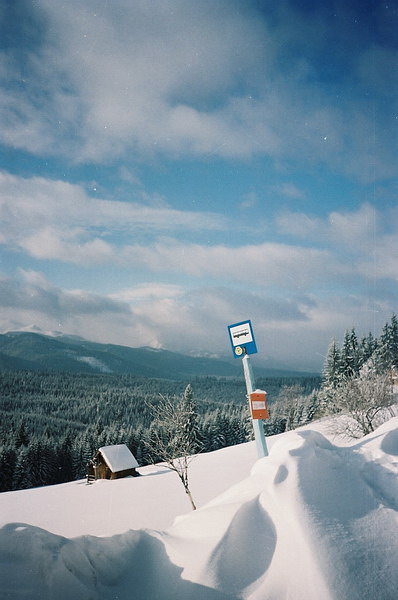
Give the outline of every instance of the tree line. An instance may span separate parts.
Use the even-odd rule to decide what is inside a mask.
[[[85,477],[87,464],[99,447],[126,442],[141,466],[153,462],[154,457],[149,453],[147,441],[158,426],[157,411],[166,397],[176,403],[185,390],[187,382],[152,379],[129,375],[87,374],[22,371],[0,373],[0,491],[14,490],[69,481]],[[197,412],[197,451],[207,452],[251,440],[252,432],[243,380],[204,378],[193,378],[191,383]],[[257,382],[271,391],[270,397],[276,398],[285,386],[301,384],[302,391],[320,383],[317,377],[302,378],[285,377],[261,379]]]
[[[153,440],[161,440],[165,401],[176,406],[186,392],[187,383],[125,375],[21,372],[0,372],[1,387],[0,400],[0,492],[65,482],[85,477],[87,464],[99,447],[121,443],[126,443],[142,466],[164,458],[161,453],[155,454]],[[396,400],[391,386],[391,369],[398,369],[398,319],[394,314],[377,339],[371,334],[359,339],[354,328],[346,332],[341,348],[334,339],[328,349],[322,377],[292,377],[257,379],[257,386],[268,392],[270,418],[264,422],[266,435],[274,435],[295,428],[323,415],[338,414],[349,415],[349,420],[337,421],[344,424],[342,432],[354,437],[371,432]],[[252,427],[243,380],[206,378],[193,378],[191,383],[194,411],[191,423],[195,423],[193,451],[206,452],[252,440]]]
[[[393,313],[391,320],[383,326],[381,335],[377,338],[370,333],[359,340],[354,327],[351,331],[346,331],[341,349],[334,338],[330,344],[324,366],[321,390],[318,396],[318,414],[330,415],[337,414],[342,416],[334,421],[334,432],[351,437],[360,437],[371,432],[386,419],[397,414],[394,406],[398,401],[397,393],[398,357],[398,317]]]

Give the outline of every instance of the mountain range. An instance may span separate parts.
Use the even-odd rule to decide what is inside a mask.
[[[242,377],[241,361],[232,358],[231,360],[204,356],[191,356],[166,350],[147,347],[136,348],[119,345],[98,343],[85,340],[79,337],[62,334],[50,335],[35,332],[16,331],[0,334],[0,370],[5,371],[26,370],[120,374],[130,374],[161,379],[185,379],[189,377]],[[306,373],[275,367],[256,366],[256,375],[263,377],[274,377],[309,375]]]

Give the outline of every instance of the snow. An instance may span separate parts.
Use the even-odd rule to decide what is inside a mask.
[[[112,373],[112,370],[102,361],[94,357],[88,356],[76,356],[76,360],[83,362],[96,369],[103,373]]]
[[[159,465],[140,468],[141,477],[110,481],[104,480],[88,485],[83,481],[54,486],[0,494],[0,599],[21,599],[172,600],[396,600],[398,586],[398,422],[397,416],[363,439],[348,443],[331,437],[325,424],[321,422],[268,439],[269,456],[257,461],[254,442],[195,457],[190,468],[191,490],[199,509],[193,512],[176,474]]]
[[[128,447],[124,444],[119,444],[117,445],[106,446],[99,448],[99,449],[106,463],[112,472],[114,473],[139,467],[138,463]]]

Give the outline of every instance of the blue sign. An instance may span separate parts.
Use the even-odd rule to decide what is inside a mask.
[[[252,328],[251,321],[247,320],[228,326],[228,330],[232,348],[233,354],[235,358],[241,358],[246,354],[253,354],[257,353],[257,349]]]

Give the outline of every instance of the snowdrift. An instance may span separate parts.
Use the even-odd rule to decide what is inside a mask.
[[[196,511],[177,517],[169,528],[157,530],[152,528],[131,530],[108,537],[83,536],[69,538],[28,523],[5,522],[0,532],[0,597],[10,599],[24,598],[35,599],[168,600],[237,599],[264,600],[397,600],[398,590],[398,418],[394,418],[372,434],[349,446],[336,446],[313,426],[278,436],[272,443],[269,457],[256,461],[250,475]],[[223,476],[220,464],[230,464],[229,453],[236,457],[240,451],[249,458],[248,445],[197,457],[208,466],[203,470],[197,469],[193,487],[209,486],[209,464],[217,465],[219,479]],[[10,500],[24,494],[27,500],[34,490],[0,495],[0,510],[5,506],[11,516]],[[171,493],[169,498],[157,495],[158,503],[173,502]],[[68,487],[70,495],[80,486]],[[149,478],[153,481],[163,479],[161,475]],[[48,489],[41,488],[43,499]],[[138,510],[133,502],[129,510]]]

